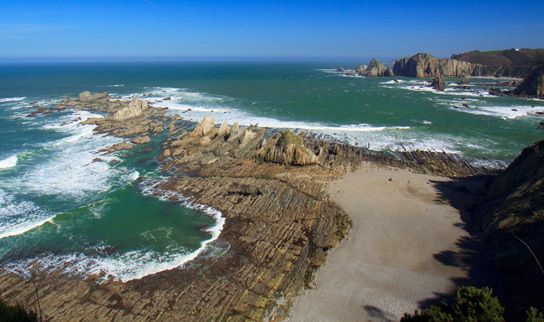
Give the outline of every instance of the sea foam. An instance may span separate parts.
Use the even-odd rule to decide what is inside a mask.
[[[216,223],[205,230],[210,233],[210,238],[201,242],[198,249],[190,251],[182,247],[163,253],[147,250],[137,250],[106,256],[89,256],[80,252],[60,255],[49,254],[10,262],[5,265],[8,269],[22,275],[28,275],[33,265],[38,265],[43,269],[49,271],[58,271],[68,274],[87,276],[105,274],[104,278],[109,276],[124,282],[140,278],[163,271],[180,267],[197,257],[205,251],[211,243],[219,237],[225,223],[225,219],[219,210],[196,203],[180,194],[172,191],[160,189],[160,185],[165,182],[166,178],[147,178],[138,184],[144,195],[153,196],[170,202],[176,200],[180,205],[200,211],[214,219]],[[100,245],[97,245],[97,253],[100,253]]]
[[[40,226],[54,218],[54,214],[48,211],[42,209],[30,201],[17,201],[15,197],[0,188],[0,217],[2,221],[2,225],[0,225],[0,239],[13,236],[19,235]]]
[[[16,166],[18,160],[17,155],[13,155],[9,157],[2,160],[0,160],[0,170],[3,169],[7,169],[12,168]]]
[[[26,99],[26,97],[9,97],[7,98],[0,98],[0,103],[15,102],[21,101]]]

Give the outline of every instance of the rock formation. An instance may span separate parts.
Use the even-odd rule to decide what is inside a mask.
[[[447,77],[464,77],[472,75],[475,65],[468,62],[460,61],[452,59],[439,59],[425,53],[419,53],[410,57],[406,57],[396,61],[393,67],[393,73],[400,76],[424,78],[425,77],[435,77],[439,75]]]
[[[136,144],[145,144],[149,142],[150,142],[150,137],[147,135],[143,136],[142,136],[134,138],[131,141],[131,143]]]
[[[216,130],[215,126],[215,122],[214,118],[210,116],[206,116],[196,127],[191,134],[191,136],[196,137],[202,137],[212,135],[215,130]]]
[[[130,102],[128,106],[117,111],[112,115],[113,119],[118,121],[125,120],[139,116],[143,114],[148,108],[147,102],[143,100],[139,100],[137,97],[133,97]]]
[[[281,164],[303,166],[305,165],[318,164],[318,157],[311,150],[304,146],[302,138],[287,130],[281,133],[281,135],[277,138],[271,138],[263,148],[258,153],[258,157],[265,161],[277,163]]]
[[[393,76],[393,71],[388,67],[387,67],[374,58],[373,57],[368,65],[361,65],[357,66],[354,70],[344,70],[343,67],[341,72],[348,76],[376,77]],[[338,70],[340,71],[340,67]]]
[[[515,95],[526,96],[530,96],[544,98],[544,64],[543,64],[532,69],[530,73],[526,76],[520,85],[511,92]]]
[[[218,131],[217,133],[217,137],[226,138],[230,135],[230,128],[225,120],[220,126]]]
[[[81,102],[90,102],[94,101],[107,99],[109,96],[107,92],[97,93],[92,94],[90,91],[84,91],[79,94],[78,99]]]
[[[430,87],[436,90],[437,91],[444,91],[445,89],[445,84],[444,79],[441,75],[437,75],[439,76],[434,77],[432,81],[431,82]]]

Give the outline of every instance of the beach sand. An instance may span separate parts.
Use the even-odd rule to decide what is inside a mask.
[[[457,251],[456,241],[467,234],[460,226],[461,221],[459,212],[448,204],[440,201],[432,181],[444,181],[448,178],[413,173],[408,170],[391,168],[365,163],[357,171],[349,173],[329,185],[330,198],[346,211],[352,220],[352,229],[348,238],[329,253],[326,264],[319,269],[316,275],[316,288],[307,291],[296,299],[292,308],[289,321],[398,321],[404,312],[413,312],[422,301],[432,299],[441,294],[447,294],[456,289],[452,279],[467,277],[461,268],[444,265],[432,256],[446,250]]]

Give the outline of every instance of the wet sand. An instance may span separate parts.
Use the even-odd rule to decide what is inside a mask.
[[[457,251],[456,240],[468,234],[454,224],[461,223],[459,212],[448,204],[440,201],[431,181],[443,181],[447,178],[418,174],[402,169],[396,169],[365,163],[357,170],[328,185],[331,199],[347,212],[352,221],[352,229],[348,238],[329,253],[326,264],[319,269],[316,275],[316,287],[297,298],[290,313],[289,321],[397,321],[404,312],[413,312],[422,301],[434,298],[438,294],[450,293],[456,287],[451,279],[467,277],[461,268],[445,265],[436,260],[433,255],[448,250]]]

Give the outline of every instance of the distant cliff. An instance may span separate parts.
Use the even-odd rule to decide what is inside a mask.
[[[521,78],[527,75],[534,66],[544,63],[544,49],[507,49],[509,50],[486,51],[474,51],[452,55],[451,59],[463,61],[478,65],[478,67],[473,71],[473,75],[478,76],[498,76],[517,77]]]
[[[396,75],[410,77],[417,77],[421,78],[426,77],[435,77],[439,76],[454,77],[464,77],[472,75],[475,70],[480,67],[476,65],[465,61],[461,61],[453,59],[441,59],[425,53],[419,53],[413,56],[400,59],[395,62],[393,68],[393,73]]]

